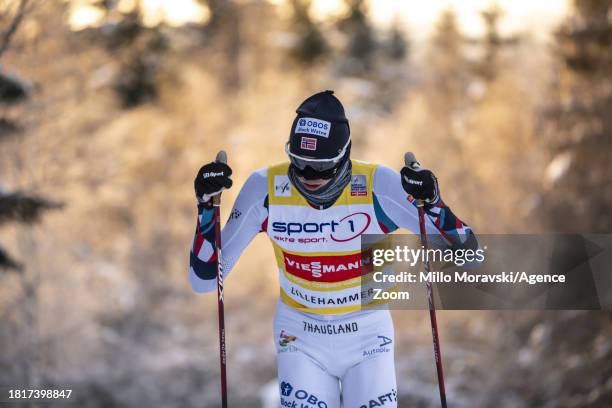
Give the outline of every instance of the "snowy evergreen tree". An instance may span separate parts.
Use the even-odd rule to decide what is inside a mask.
[[[346,52],[350,62],[346,67],[351,67],[352,73],[358,74],[367,72],[373,68],[374,56],[377,46],[375,34],[367,15],[367,6],[365,0],[346,0],[346,4],[349,11],[347,15],[338,22],[338,28],[348,36]]]
[[[310,15],[311,0],[291,0],[290,4],[293,10],[292,26],[298,38],[297,42],[291,51],[291,56],[300,63],[306,65],[310,65],[318,61],[318,59],[327,53],[328,47],[326,40],[318,26],[312,19]]]
[[[389,32],[389,37],[385,45],[387,55],[393,60],[400,61],[405,59],[409,51],[409,44],[406,38],[405,33],[400,24],[399,20],[395,20]]]
[[[544,128],[545,142],[550,152],[551,160],[547,168],[546,181],[547,190],[544,195],[543,206],[550,226],[560,231],[609,232],[612,228],[612,139],[612,83],[609,78],[612,71],[612,23],[609,17],[612,12],[612,0],[575,0],[573,12],[556,33],[556,44],[554,54],[560,65],[554,91],[554,101],[552,107],[548,109]]]
[[[501,20],[504,16],[504,12],[498,3],[493,3],[487,8],[482,10],[480,14],[485,26],[485,37],[478,41],[482,48],[482,57],[478,63],[476,69],[477,74],[488,81],[494,80],[499,72],[503,63],[501,59],[501,53],[508,45],[512,45],[518,43],[518,38],[513,36],[507,37],[503,37],[500,32],[500,24]]]

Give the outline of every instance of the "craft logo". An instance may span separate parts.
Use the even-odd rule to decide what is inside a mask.
[[[371,399],[367,404],[363,404],[358,407],[360,408],[365,408],[382,407],[389,403],[395,406],[393,403],[397,402],[397,393],[395,389],[391,389],[391,392],[384,394],[380,395],[375,399]]]
[[[281,347],[285,347],[289,345],[289,343],[290,343],[296,340],[297,338],[296,336],[292,336],[285,333],[282,329],[279,336],[279,344]]]
[[[296,124],[295,131],[296,134],[306,134],[328,138],[331,127],[331,123],[330,122],[314,118],[305,117],[299,119]]]
[[[237,209],[233,209],[231,213],[230,214],[229,220],[236,220],[243,214]]]
[[[277,175],[274,179],[274,195],[278,197],[291,197],[291,187],[290,182],[288,176],[284,175]]]
[[[367,196],[367,184],[365,175],[354,175],[351,177],[350,190],[350,196]]]
[[[301,149],[307,150],[316,151],[317,141],[315,138],[306,137],[302,137],[301,139],[301,143],[300,145]]]

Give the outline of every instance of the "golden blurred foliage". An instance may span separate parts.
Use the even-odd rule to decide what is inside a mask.
[[[428,38],[412,34],[411,27],[375,25],[370,19],[369,2],[345,2],[342,14],[314,18],[311,1],[200,1],[203,17],[187,24],[147,23],[147,1],[75,1],[49,2],[30,0],[5,52],[0,55],[0,199],[15,192],[64,206],[41,216],[39,224],[3,223],[0,232],[1,252],[23,265],[22,271],[0,267],[0,383],[54,385],[74,384],[76,402],[84,408],[145,405],[170,407],[213,406],[218,403],[216,304],[214,297],[192,295],[187,279],[188,257],[196,216],[192,182],[199,167],[225,148],[237,186],[222,195],[225,220],[241,185],[252,171],[286,159],[283,149],[298,102],[318,90],[333,88],[347,108],[353,139],[353,157],[400,169],[405,151],[414,151],[422,164],[438,174],[444,201],[478,233],[517,233],[563,231],[611,231],[610,46],[612,1],[575,0],[576,7],[551,37],[554,47],[522,32],[507,36],[499,31],[504,14],[494,6],[481,14],[485,34],[475,39],[464,33],[452,9],[442,13]],[[526,407],[531,406],[604,406],[612,401],[609,375],[612,347],[608,313],[466,312],[441,312],[442,347],[454,406]],[[278,290],[273,254],[265,237],[259,236],[244,254],[226,284],[230,392],[233,406],[261,406],[261,392],[275,377],[274,347],[270,339],[271,317]],[[402,406],[435,406],[435,378],[426,312],[396,312],[398,374]],[[20,2],[0,2],[0,33],[8,33]],[[95,23],[72,30],[71,20],[78,5],[95,14]]]

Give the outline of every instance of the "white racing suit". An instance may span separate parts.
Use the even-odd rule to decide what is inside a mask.
[[[416,206],[408,201],[398,173],[388,168],[353,160],[351,180],[335,203],[327,209],[313,208],[292,186],[287,176],[288,162],[252,173],[240,192],[222,234],[222,265],[226,277],[243,251],[257,233],[266,231],[273,245],[279,270],[280,297],[276,310],[273,335],[276,346],[281,407],[301,408],[339,408],[341,400],[345,408],[397,407],[397,391],[394,363],[394,332],[389,310],[367,310],[362,308],[361,278],[362,274],[360,235],[365,234],[387,234],[400,227],[419,234],[418,212]],[[195,292],[216,291],[217,262],[214,245],[214,219],[211,208],[200,205],[197,227],[190,258],[190,281]],[[444,238],[452,246],[475,241],[470,228],[456,217],[441,200],[438,204],[426,210],[426,227],[428,234]]]
[[[281,407],[295,407],[340,408],[341,393],[345,407],[397,407],[397,393],[394,366],[394,332],[390,314],[388,310],[356,312],[331,317],[324,315],[310,314],[298,311],[279,301],[274,322],[274,337],[276,341],[278,372],[281,396]]]

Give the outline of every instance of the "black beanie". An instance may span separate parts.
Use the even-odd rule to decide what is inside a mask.
[[[348,120],[341,102],[333,95],[333,90],[327,90],[313,95],[302,102],[296,111],[297,115],[293,122],[290,135],[290,152],[303,157],[321,159],[333,158],[339,154],[350,138],[350,130]]]

